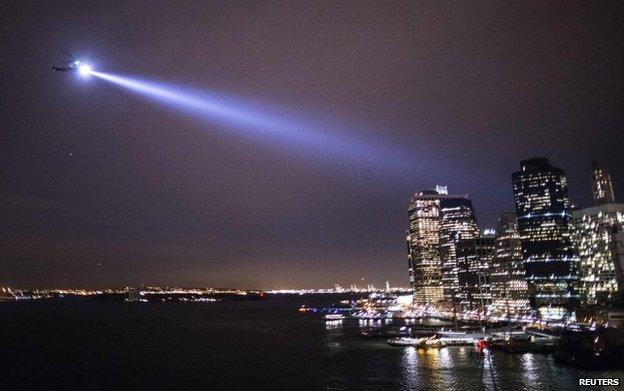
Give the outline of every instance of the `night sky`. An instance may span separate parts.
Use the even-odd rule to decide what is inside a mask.
[[[591,204],[590,159],[597,159],[612,173],[618,200],[624,193],[624,82],[624,2],[549,2],[505,4],[501,2],[216,2],[4,1],[0,14],[0,284],[19,288],[100,287],[146,284],[255,288],[320,287],[341,283],[408,285],[405,239],[408,199],[412,193],[439,184],[448,185],[450,192],[471,194],[481,228],[494,225],[498,213],[514,208],[510,174],[519,168],[519,160],[542,155],[567,172],[573,203]],[[151,101],[96,78],[80,79],[77,75],[51,72],[51,65],[62,65],[65,50],[90,62],[97,70],[179,85],[278,113],[327,135],[353,141],[354,148],[343,153],[260,135],[252,126],[242,131],[223,121],[198,118]],[[374,148],[382,158],[372,159],[362,144]]]

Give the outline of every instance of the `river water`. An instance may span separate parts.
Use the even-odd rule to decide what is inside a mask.
[[[62,299],[0,304],[1,366],[0,389],[79,389],[83,390],[134,389],[206,389],[415,390],[578,390],[578,378],[619,378],[622,385],[624,372],[588,371],[556,365],[549,354],[510,354],[496,351],[487,357],[471,347],[451,347],[424,351],[409,347],[391,347],[382,339],[365,339],[357,336],[361,322],[326,323],[321,317],[297,312],[299,305],[320,306],[337,301],[337,296],[315,295],[311,296],[268,296],[265,300],[210,303],[130,303]]]

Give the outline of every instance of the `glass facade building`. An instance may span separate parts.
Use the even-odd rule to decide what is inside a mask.
[[[573,310],[579,303],[578,282],[579,258],[572,240],[572,218],[566,178],[562,169],[552,166],[546,158],[533,158],[521,162],[521,170],[513,173],[512,178],[519,234],[521,239],[522,254],[528,286],[529,297],[532,308],[538,310],[544,317],[559,317]]]
[[[613,231],[624,222],[624,204],[611,203],[577,210],[573,212],[575,223],[575,238],[581,261],[580,272],[581,277],[580,290],[583,304],[592,305],[607,305],[621,303],[621,289],[618,279],[617,263],[622,261],[617,259],[619,254],[613,252],[613,243],[616,238]]]
[[[469,199],[468,195],[458,195],[441,199],[440,229],[440,254],[442,270],[442,276],[443,296],[446,303],[453,304],[458,300],[459,289],[457,254],[457,246],[459,241],[473,239],[477,238],[479,233],[475,215],[471,200]]]
[[[489,307],[492,300],[490,268],[495,254],[495,239],[493,235],[484,236],[468,239],[462,239],[457,242],[457,260],[459,289],[458,293],[460,308],[464,310],[477,310],[485,312]]]
[[[461,239],[475,238],[478,233],[474,211],[471,201],[467,194],[459,195],[449,195],[445,187],[438,187],[434,190],[419,192],[410,199],[408,207],[409,220],[410,224],[407,237],[408,251],[408,259],[410,274],[410,283],[414,289],[416,302],[420,304],[436,304],[442,301],[452,303],[458,292],[459,286],[456,256],[456,244]]]
[[[622,275],[621,266],[624,262],[624,258],[618,248],[618,235],[621,235],[621,227],[624,222],[624,204],[616,204],[611,178],[607,171],[596,162],[592,160],[592,187],[595,206],[573,211],[575,226],[575,240],[581,261],[580,272],[581,281],[580,286],[582,303],[591,306],[596,305],[605,306],[623,303],[622,298],[624,275]]]
[[[612,182],[610,176],[606,170],[600,166],[598,162],[592,160],[592,183],[593,197],[596,205],[609,204],[615,203],[615,200]]]
[[[530,308],[527,290],[528,290],[522,254],[521,240],[518,231],[517,219],[515,214],[507,212],[498,219],[495,252],[491,267],[492,313],[509,317],[527,313]]]

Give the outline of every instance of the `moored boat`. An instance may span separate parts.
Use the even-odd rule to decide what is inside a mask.
[[[489,336],[484,333],[480,332],[462,331],[438,331],[436,334],[436,338],[448,345],[460,346],[461,345],[474,345],[477,341],[485,339]]]
[[[420,343],[425,342],[423,341],[427,339],[425,338],[419,338],[407,337],[403,336],[401,337],[397,337],[386,340],[388,344],[394,346],[419,346]]]

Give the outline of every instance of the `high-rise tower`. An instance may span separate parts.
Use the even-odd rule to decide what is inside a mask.
[[[614,193],[611,178],[608,172],[603,168],[596,161],[592,161],[592,174],[593,196],[596,205],[611,204],[615,203]]]
[[[513,173],[512,178],[519,231],[531,305],[545,317],[560,317],[577,306],[579,298],[577,289],[578,281],[578,267],[579,259],[572,242],[572,225],[566,177],[564,171],[551,165],[547,158],[532,158],[521,162],[521,170]]]
[[[512,213],[506,212],[500,216],[498,220],[495,255],[491,267],[492,311],[498,314],[510,316],[526,314],[530,308],[528,299],[526,275],[523,262],[521,240],[518,230],[516,215]]]
[[[462,240],[469,240],[477,238],[479,234],[475,215],[472,203],[467,194],[463,195],[456,195],[445,198],[441,201],[440,226],[440,256],[441,260],[443,293],[444,301],[448,304],[453,304],[457,302],[460,287],[458,275],[457,252],[458,243]]]
[[[575,210],[573,214],[575,221],[575,239],[581,262],[580,270],[582,303],[589,305],[610,305],[622,303],[622,279],[620,265],[624,263],[624,259],[620,259],[621,255],[614,246],[617,241],[616,235],[624,221],[624,204],[616,204],[611,179],[608,173],[595,162],[592,162],[592,181],[594,198],[596,205],[591,207]]]
[[[577,210],[572,213],[575,219],[575,239],[580,258],[580,275],[581,279],[580,288],[582,296],[582,304],[595,305],[606,305],[622,303],[621,287],[618,281],[618,273],[617,264],[621,262],[613,252],[612,244],[616,240],[613,233],[615,228],[624,224],[624,204],[610,203]]]
[[[459,195],[449,195],[446,187],[439,186],[434,190],[418,192],[410,199],[408,209],[410,226],[407,237],[410,281],[414,289],[416,302],[422,304],[436,304],[443,300],[452,301],[457,292],[458,286],[456,255],[456,243],[461,239],[468,239],[476,237],[478,232],[472,204],[467,194]]]
[[[486,234],[470,239],[462,239],[457,244],[457,257],[459,288],[459,303],[462,309],[467,310],[478,310],[484,312],[491,303],[491,267],[493,259],[495,255],[495,237],[491,234]]]

